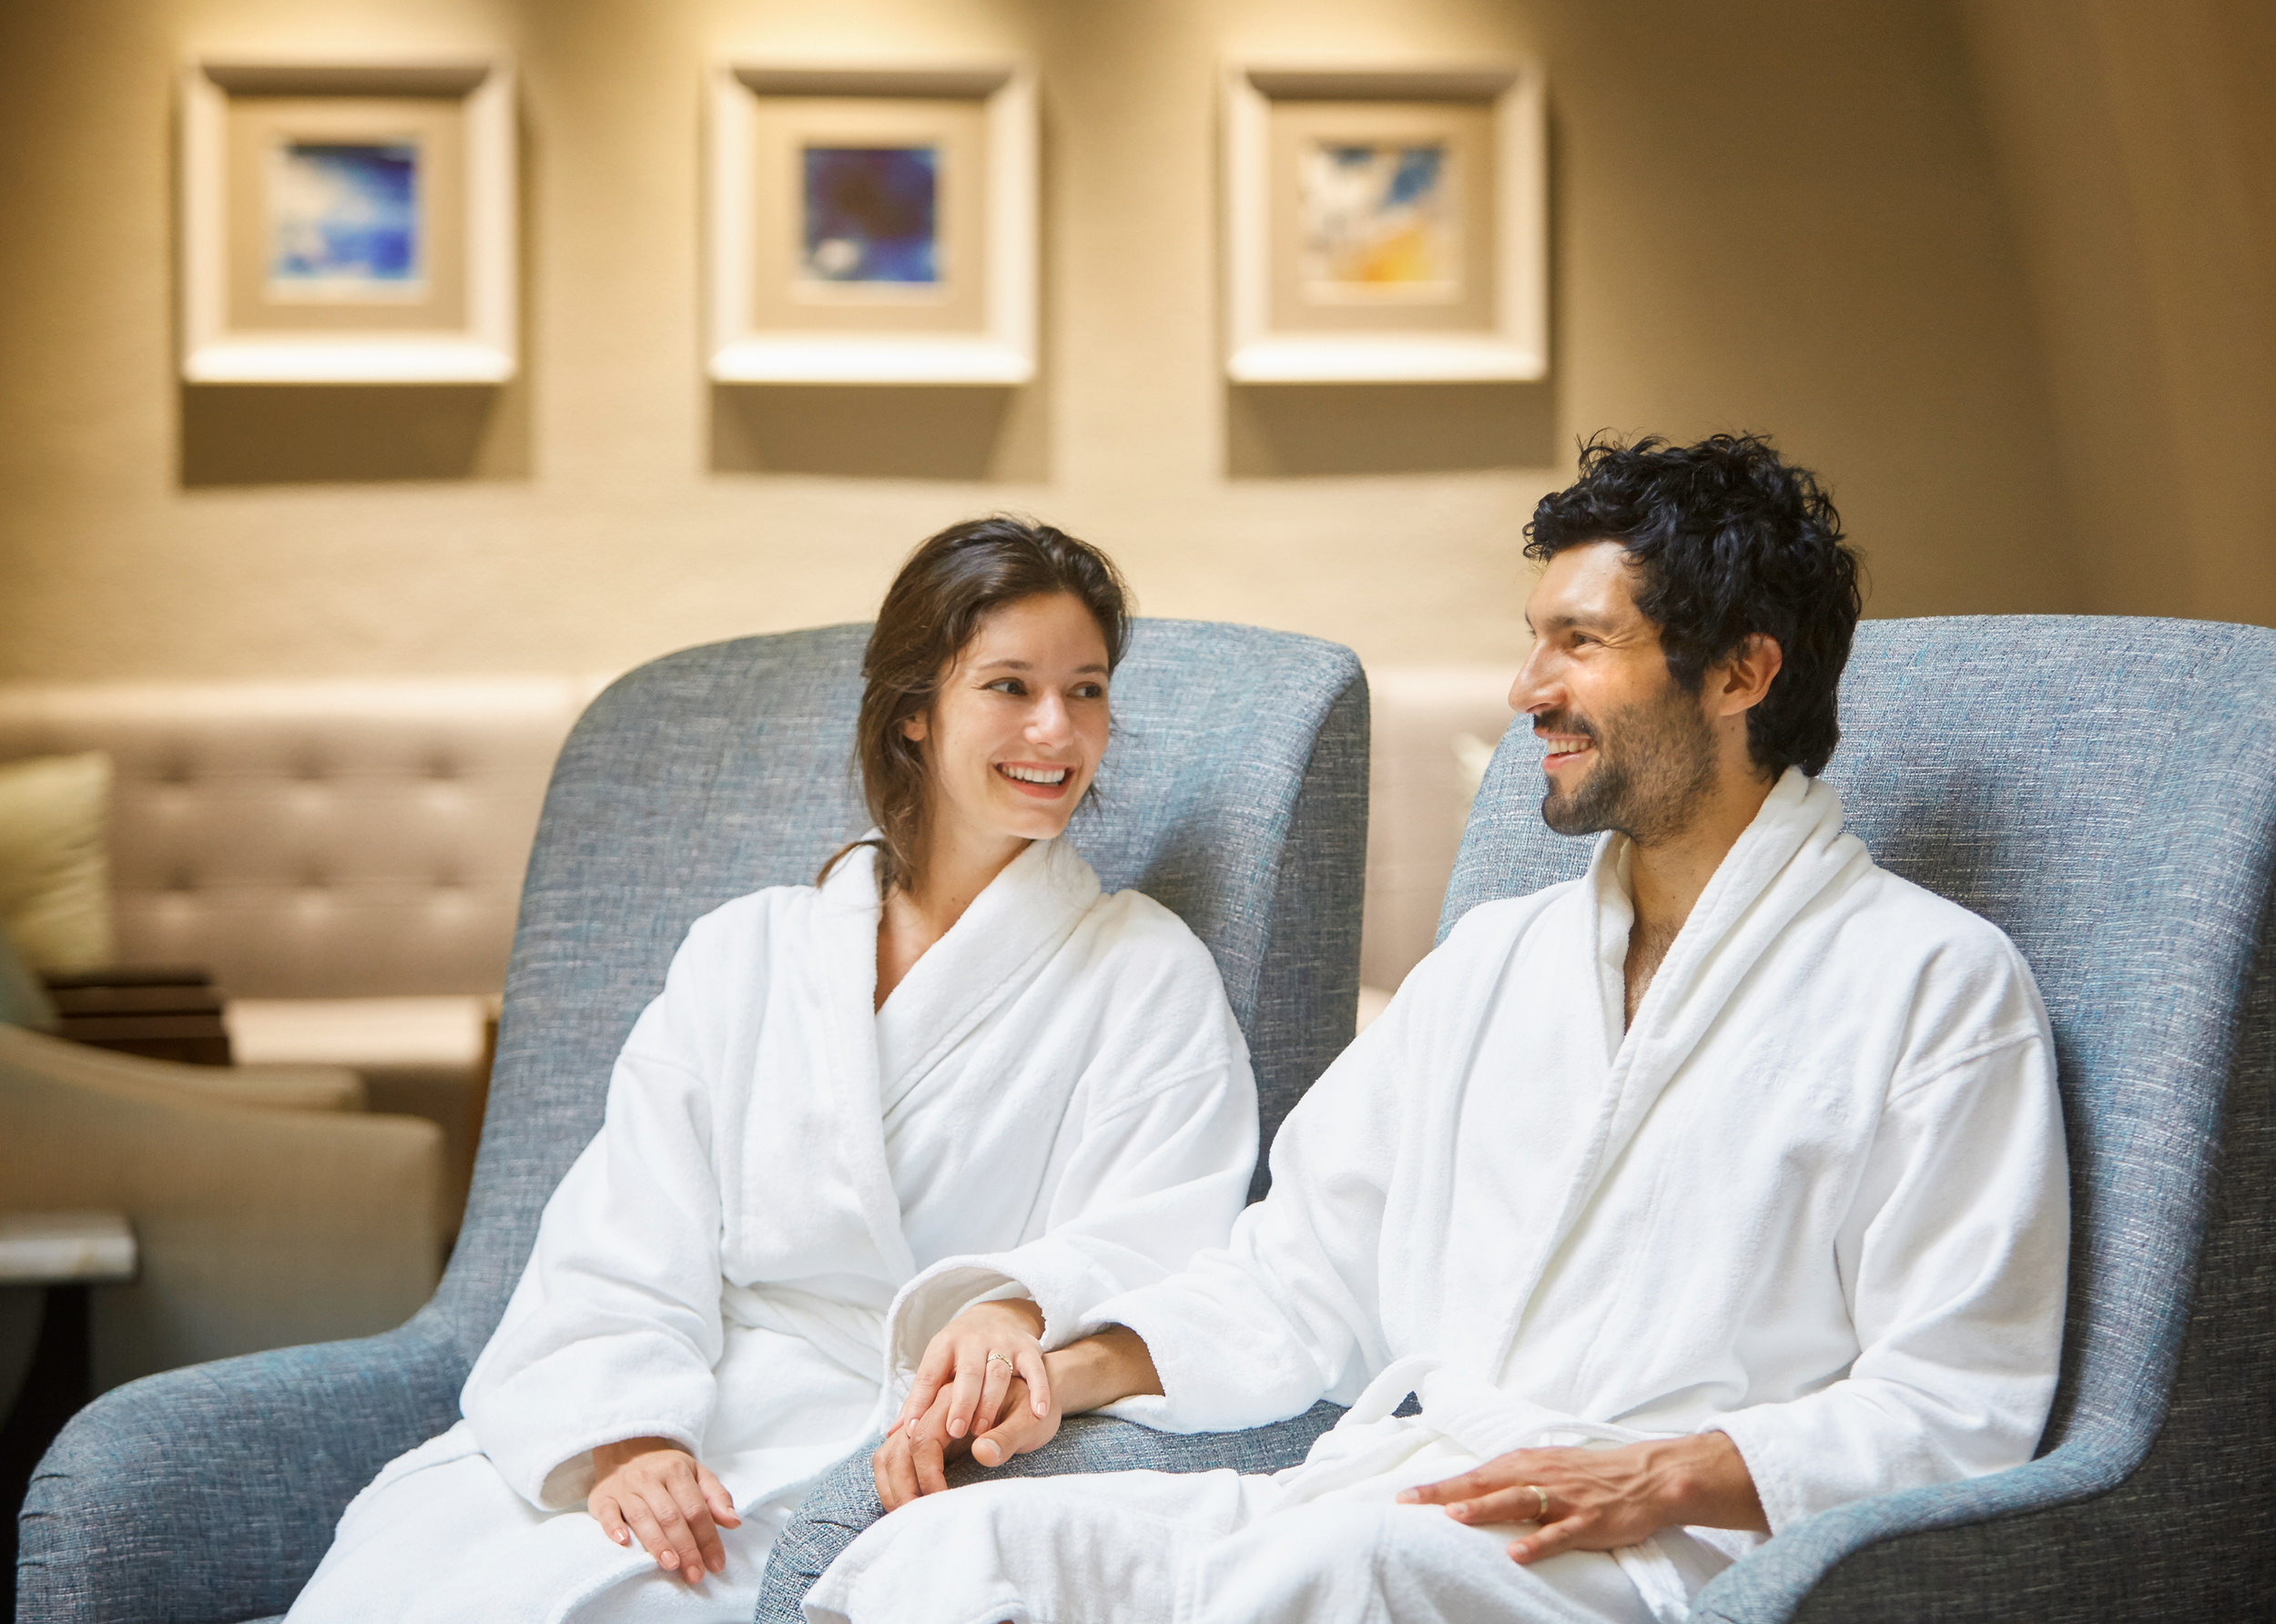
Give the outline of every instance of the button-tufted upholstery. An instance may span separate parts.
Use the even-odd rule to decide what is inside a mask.
[[[280,1612],[320,1558],[342,1507],[386,1459],[450,1425],[463,1378],[523,1264],[544,1200],[599,1122],[612,1060],[693,918],[757,886],[802,880],[862,823],[849,759],[864,627],[836,627],[693,649],[635,671],[593,703],[561,751],[529,868],[507,989],[492,1103],[464,1230],[436,1297],[410,1325],[378,1339],[296,1348],[167,1374],[110,1392],[71,1422],[42,1464],[21,1518],[19,1595],[25,1617],[78,1624],[168,1618],[180,1624],[219,1624]],[[1367,686],[1349,651],[1311,639],[1232,626],[1144,620],[1115,682],[1115,732],[1096,802],[1070,831],[1108,887],[1138,886],[1181,914],[1214,954],[1252,1051],[1267,1132],[1350,1035],[1356,998],[1366,817]]]
[[[201,964],[234,997],[260,999],[496,993],[503,986],[522,876],[552,759],[594,685],[572,679],[291,684],[0,685],[0,759],[95,749],[109,753],[115,766],[111,854],[117,939],[123,962]]]

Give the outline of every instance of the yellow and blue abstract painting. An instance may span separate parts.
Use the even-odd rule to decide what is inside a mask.
[[[941,282],[939,229],[939,149],[933,146],[808,146],[803,148],[802,180],[803,219],[801,268],[804,278],[819,282],[923,287]]]
[[[415,143],[289,140],[272,149],[269,178],[269,287],[272,295],[293,299],[410,298],[422,290],[424,279],[419,217],[420,149]]]
[[[1458,228],[1448,148],[1438,143],[1318,142],[1312,143],[1301,153],[1297,176],[1302,249],[1301,280],[1307,296],[1334,301],[1376,297],[1438,299],[1459,296]]]

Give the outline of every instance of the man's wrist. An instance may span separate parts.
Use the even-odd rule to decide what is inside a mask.
[[[1656,1456],[1661,1526],[1695,1526],[1768,1532],[1768,1526],[1750,1472],[1733,1439],[1721,1431],[1710,1431],[1651,1445]]]
[[[1142,1338],[1126,1327],[1115,1325],[1045,1355],[1053,1398],[1062,1415],[1082,1414],[1131,1396],[1158,1395],[1162,1392],[1153,1364]]]

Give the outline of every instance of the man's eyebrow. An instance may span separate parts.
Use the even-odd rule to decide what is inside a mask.
[[[1603,616],[1565,611],[1550,614],[1543,624],[1536,624],[1529,612],[1524,616],[1527,625],[1538,636],[1548,631],[1575,627],[1590,630],[1604,630],[1613,626],[1613,621]]]

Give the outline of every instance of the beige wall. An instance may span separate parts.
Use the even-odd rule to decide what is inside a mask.
[[[2045,355],[2075,543],[2088,569],[2087,605],[2096,610],[2276,623],[2276,104],[2266,77],[2276,58],[2276,6],[2253,0],[1970,0],[1964,9],[1999,169],[2014,211]]]
[[[11,0],[0,9],[0,676],[80,677],[611,669],[704,638],[865,615],[906,548],[943,522],[1003,504],[1045,514],[1111,547],[1151,612],[1248,620],[1342,639],[1371,661],[1507,660],[1519,648],[1518,532],[1538,493],[1566,480],[1577,434],[1762,428],[1828,475],[1871,567],[1879,614],[2121,606],[2112,563],[2073,538],[2080,431],[2055,407],[2039,224],[2014,227],[2015,142],[1997,149],[1979,111],[1973,26],[1945,5],[1557,0]],[[509,49],[523,71],[527,351],[524,377],[507,390],[182,391],[171,377],[171,70],[187,52]],[[1046,128],[1043,379],[1022,391],[719,391],[702,382],[697,319],[699,71],[709,52],[1025,52],[1041,66]],[[1554,103],[1555,372],[1543,387],[1227,390],[1216,364],[1214,67],[1227,55],[1405,58],[1539,52]]]

